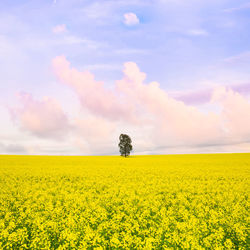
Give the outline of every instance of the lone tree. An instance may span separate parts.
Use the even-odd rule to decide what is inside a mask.
[[[133,149],[131,144],[132,142],[131,138],[127,135],[125,134],[121,134],[119,138],[120,142],[118,145],[120,149],[121,156],[122,156],[126,157],[130,155],[130,151],[132,151],[132,149]]]

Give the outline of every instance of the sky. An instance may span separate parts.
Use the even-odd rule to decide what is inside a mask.
[[[161,154],[250,152],[250,1],[240,0],[93,0],[0,0],[0,154],[85,155],[118,155],[119,134],[124,133],[131,136],[134,154]]]

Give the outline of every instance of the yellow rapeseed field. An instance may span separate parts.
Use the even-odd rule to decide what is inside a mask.
[[[46,156],[0,156],[0,249],[144,249],[249,249],[248,227],[249,221],[248,213],[249,205],[248,197],[249,187],[250,154],[212,154],[209,155],[132,156],[127,158],[116,156],[82,157]]]

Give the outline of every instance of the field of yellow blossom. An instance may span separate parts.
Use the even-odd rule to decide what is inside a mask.
[[[249,219],[249,203],[248,199],[249,187],[250,154],[212,154],[209,155],[132,156],[127,158],[116,156],[95,156],[91,157],[65,156],[0,156],[0,249],[143,249],[173,249],[180,248],[203,249],[247,249],[249,245],[248,231]]]

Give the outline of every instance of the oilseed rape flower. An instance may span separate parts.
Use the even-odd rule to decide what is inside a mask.
[[[115,156],[91,157],[14,156],[0,156],[0,249],[179,249],[248,249],[249,202],[248,198],[249,186],[250,154],[219,154],[213,155],[133,156],[126,159]]]

